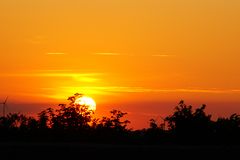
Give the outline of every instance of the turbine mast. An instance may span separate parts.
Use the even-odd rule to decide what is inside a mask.
[[[2,104],[3,104],[3,117],[5,117],[6,105],[8,98],[7,96],[5,100]]]

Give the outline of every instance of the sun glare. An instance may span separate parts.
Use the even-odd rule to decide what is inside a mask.
[[[82,105],[83,105],[87,106],[89,110],[94,111],[96,110],[96,103],[91,97],[83,96],[79,98],[78,97],[75,101],[75,104]]]

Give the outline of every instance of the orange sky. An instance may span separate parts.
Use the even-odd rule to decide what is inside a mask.
[[[208,104],[208,111],[214,114],[224,116],[234,112],[240,112],[240,76],[239,72],[240,66],[240,20],[240,2],[236,0],[114,0],[34,0],[0,0],[0,66],[1,70],[0,85],[0,96],[2,100],[9,95],[9,110],[33,113],[39,112],[45,106],[61,103],[68,97],[77,92],[85,94],[94,98],[99,106],[96,114],[101,115],[114,108],[118,108],[129,113],[129,117],[132,122],[132,126],[136,128],[147,127],[147,122],[150,117],[164,116],[170,113],[179,100],[185,99],[187,103],[198,105],[202,103]]]

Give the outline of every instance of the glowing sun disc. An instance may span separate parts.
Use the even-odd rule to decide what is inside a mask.
[[[95,111],[96,109],[96,103],[91,97],[83,96],[79,98],[78,97],[75,101],[75,104],[82,105],[84,105],[88,107],[88,110]]]

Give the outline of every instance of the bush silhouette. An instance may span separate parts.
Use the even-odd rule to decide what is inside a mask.
[[[175,110],[173,114],[167,117],[166,118],[166,122],[168,123],[169,129],[178,139],[185,142],[189,141],[193,142],[196,141],[200,141],[204,140],[210,136],[212,132],[213,127],[213,123],[211,119],[211,115],[207,115],[205,112],[206,105],[202,105],[199,109],[198,107],[194,112],[192,105],[187,106],[184,102],[185,101],[180,101],[178,105],[175,108]]]
[[[240,141],[239,137],[240,131],[240,115],[234,114],[233,114],[228,118],[218,118],[215,124],[215,130],[217,134],[216,137],[219,139],[223,139],[221,140],[225,143],[239,143]]]
[[[98,128],[113,129],[111,130],[120,131],[126,131],[126,129],[127,125],[131,122],[128,120],[121,121],[121,120],[127,113],[122,112],[118,110],[112,110],[111,112],[110,110],[111,116],[110,118],[107,117],[103,117],[98,126]]]

